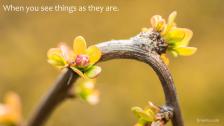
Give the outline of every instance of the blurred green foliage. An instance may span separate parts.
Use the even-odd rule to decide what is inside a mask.
[[[72,5],[76,4],[80,5],[84,4],[105,5],[117,5],[121,10],[116,13],[80,13],[76,14],[56,13],[32,13],[28,14],[12,13],[4,13],[2,7],[0,10],[0,69],[0,97],[9,90],[13,90],[19,93],[22,98],[24,115],[26,119],[54,81],[59,72],[47,63],[46,53],[49,48],[54,47],[60,42],[66,42],[72,44],[74,37],[81,35],[85,37],[89,45],[108,40],[115,39],[124,39],[132,36],[138,33],[142,27],[150,26],[150,19],[152,15],[159,14],[166,18],[170,12],[177,9],[178,15],[176,20],[180,26],[190,28],[194,33],[192,41],[190,45],[198,48],[197,53],[190,57],[181,57],[176,59],[172,58],[169,67],[173,75],[177,90],[186,125],[191,126],[209,125],[210,126],[223,126],[224,105],[223,98],[224,81],[223,74],[224,65],[223,48],[224,7],[224,0],[172,0],[168,1],[162,0],[125,0],[121,1],[109,0],[100,0],[70,1],[64,2],[56,0],[40,1],[15,1],[1,0],[1,5],[4,3],[11,3],[19,5],[42,5],[63,4]],[[91,106],[83,102],[76,100],[67,101],[58,108],[51,117],[46,126],[85,126],[89,125],[94,126],[129,126],[137,122],[130,109],[133,106],[144,106],[147,101],[150,100],[158,104],[164,104],[164,99],[159,81],[152,69],[145,64],[130,60],[115,60],[99,64],[103,69],[101,76],[98,77],[97,86],[101,92],[101,102],[96,106]],[[218,119],[219,123],[207,123],[197,122],[201,119]]]

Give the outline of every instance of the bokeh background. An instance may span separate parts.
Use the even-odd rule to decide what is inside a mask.
[[[60,42],[66,42],[71,45],[74,37],[81,35],[85,37],[89,45],[112,39],[123,39],[128,38],[140,32],[141,28],[150,26],[150,17],[156,14],[166,17],[174,10],[178,10],[178,15],[176,20],[179,26],[193,29],[194,35],[190,45],[198,48],[198,52],[194,55],[189,57],[170,58],[171,62],[169,66],[175,81],[185,122],[187,126],[224,126],[224,80],[223,76],[224,64],[223,48],[224,44],[223,40],[224,16],[224,0],[218,0],[143,0],[92,0],[60,1],[56,0],[38,1],[15,1],[1,0],[0,18],[0,99],[9,90],[15,91],[21,96],[23,105],[23,114],[25,119],[29,116],[41,98],[49,89],[59,73],[56,69],[47,63],[46,53],[49,48],[54,47]],[[98,105],[92,106],[79,100],[70,100],[58,107],[47,123],[47,126],[118,126],[131,126],[137,121],[130,110],[131,106],[146,106],[149,100],[159,104],[164,104],[164,98],[161,86],[159,81],[152,69],[145,64],[130,60],[114,60],[99,64],[103,69],[102,75],[98,77],[97,87],[101,92],[101,100]],[[54,5],[58,4],[73,5],[114,5],[119,7],[119,12],[107,13],[77,13],[73,14],[63,13],[32,13],[28,14],[20,13],[7,13],[3,12],[2,4],[7,4],[9,3],[20,5]],[[197,122],[198,119],[206,119],[211,120],[218,119],[218,122]]]

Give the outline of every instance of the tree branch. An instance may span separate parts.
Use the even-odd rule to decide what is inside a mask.
[[[162,85],[165,96],[166,101],[166,105],[170,107],[174,110],[172,121],[173,126],[184,126],[180,109],[178,102],[176,91],[172,77],[167,67],[160,58],[160,54],[166,50],[166,45],[163,40],[157,32],[151,31],[146,32],[142,32],[136,36],[127,40],[114,40],[101,43],[96,45],[102,52],[102,56],[99,62],[105,61],[113,59],[134,59],[146,63],[151,66],[156,73],[160,80]],[[59,78],[55,83],[52,88],[46,96],[44,96],[40,104],[32,115],[26,126],[39,126],[43,125],[55,108],[66,99],[71,96],[69,93],[73,85],[73,83],[79,76],[69,69],[64,69]]]

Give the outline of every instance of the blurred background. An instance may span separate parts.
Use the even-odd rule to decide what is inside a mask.
[[[72,5],[113,5],[119,7],[119,12],[105,13],[100,14],[95,12],[74,13],[74,14],[52,12],[50,13],[28,13],[30,14],[11,12],[3,12],[3,6],[0,10],[0,87],[0,99],[9,90],[15,91],[21,96],[23,105],[23,114],[25,119],[29,116],[41,98],[48,90],[52,85],[59,73],[60,72],[47,63],[46,53],[49,48],[54,47],[60,42],[67,42],[71,47],[73,39],[80,34],[85,37],[89,45],[113,39],[123,39],[131,37],[139,33],[142,27],[150,27],[150,17],[156,14],[161,14],[165,19],[175,9],[178,13],[176,21],[179,26],[188,28],[193,30],[194,34],[192,41],[190,45],[198,48],[197,53],[190,57],[184,57],[174,58],[170,57],[171,61],[169,68],[171,71],[175,82],[186,126],[224,126],[224,80],[223,76],[224,64],[223,48],[224,44],[223,40],[224,16],[224,1],[222,0],[164,0],[109,0],[61,1],[56,0],[38,1],[16,1],[0,0],[1,5],[11,3],[15,5],[55,5],[59,4]],[[115,126],[131,126],[137,121],[130,109],[132,106],[146,106],[149,100],[161,105],[164,104],[164,99],[163,92],[158,79],[153,70],[145,64],[131,60],[114,60],[98,64],[103,68],[102,74],[98,77],[97,86],[101,93],[100,102],[97,106],[92,106],[79,100],[69,100],[58,107],[47,123],[47,126]],[[198,119],[218,120],[218,122],[198,122]]]

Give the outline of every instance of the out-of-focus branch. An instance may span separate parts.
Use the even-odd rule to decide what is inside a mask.
[[[74,73],[71,69],[64,69],[56,81],[53,85],[53,86],[45,96],[43,96],[42,100],[35,111],[31,116],[31,117],[27,123],[27,124],[24,125],[31,126],[39,126],[43,125],[55,108],[61,103],[68,98],[71,97],[70,90],[71,90],[73,86],[73,82],[78,78],[78,75]]]
[[[173,126],[184,126],[181,113],[178,102],[176,91],[172,77],[167,67],[163,62],[160,57],[159,52],[165,47],[161,43],[161,38],[156,32],[152,31],[143,32],[132,38],[125,40],[115,40],[104,42],[97,44],[97,48],[98,46],[102,52],[102,56],[99,62],[105,61],[113,59],[134,59],[145,63],[151,66],[156,73],[160,80],[162,85],[165,96],[166,101],[166,105],[170,107],[174,110],[172,121]],[[43,98],[40,104],[35,111],[31,116],[30,120],[27,122],[26,126],[39,126],[43,125],[55,108],[66,99],[71,96],[70,91],[73,85],[73,83],[79,76],[73,72],[69,69],[64,69],[57,81],[53,85],[51,89]]]

